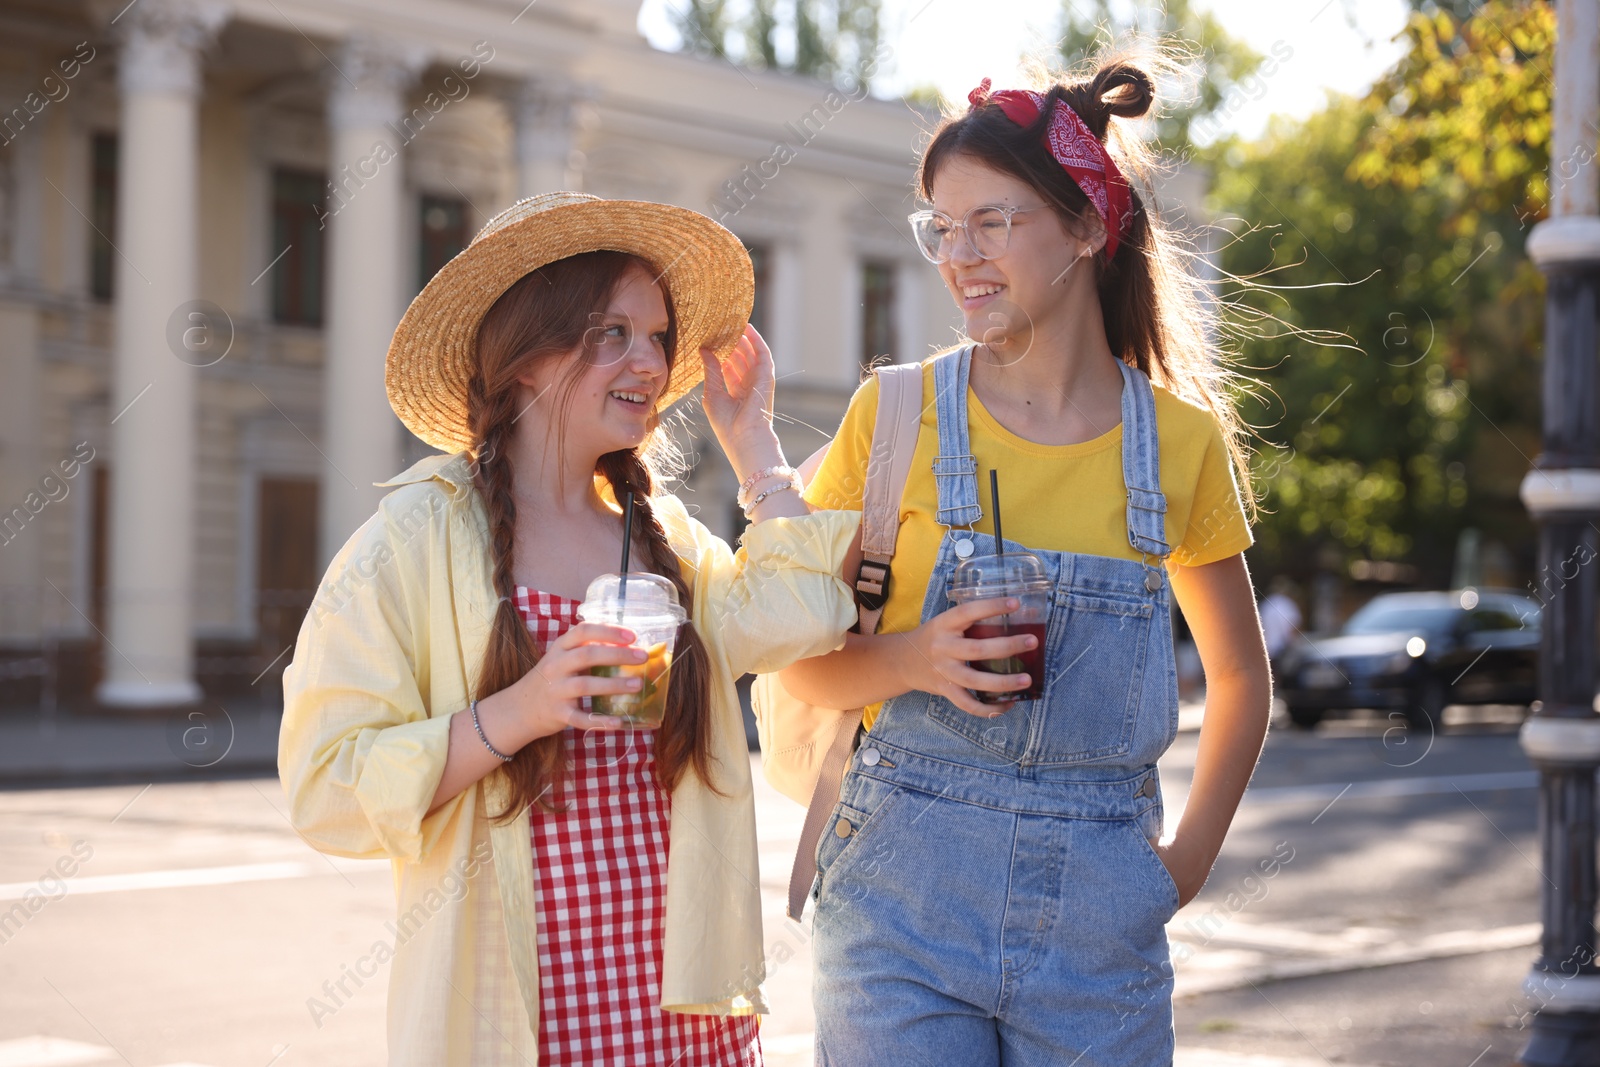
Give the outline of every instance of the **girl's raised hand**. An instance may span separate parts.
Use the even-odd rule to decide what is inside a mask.
[[[1018,692],[1028,687],[1030,679],[1027,674],[1003,675],[980,671],[970,666],[969,662],[1011,658],[1036,646],[1037,638],[1027,634],[976,640],[965,638],[965,631],[977,622],[1018,609],[1018,600],[995,598],[969,602],[940,613],[906,635],[908,650],[898,658],[903,682],[908,690],[914,689],[943,696],[960,709],[978,717],[993,718],[1009,710],[1013,702],[983,704],[969,690],[997,693]]]
[[[775,382],[773,359],[769,348],[753,326],[748,325],[726,360],[719,363],[710,349],[702,349],[700,355],[705,368],[704,406],[709,423],[727,455],[736,462],[741,455],[757,450],[765,453],[774,439],[772,427],[772,410]]]
[[[604,677],[589,674],[590,667],[643,664],[648,658],[645,650],[630,646],[637,636],[627,628],[597,623],[578,623],[552,642],[538,664],[508,690],[515,698],[521,721],[523,744],[556,733],[569,726],[579,729],[621,729],[625,724],[617,718],[585,712],[580,701],[586,696],[632,693],[640,691],[641,678],[624,676]]]

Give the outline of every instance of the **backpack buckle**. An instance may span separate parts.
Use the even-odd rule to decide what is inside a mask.
[[[863,559],[856,585],[856,598],[859,605],[867,610],[881,611],[887,600],[891,570],[889,563]]]

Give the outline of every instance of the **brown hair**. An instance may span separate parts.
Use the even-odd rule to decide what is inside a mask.
[[[556,399],[558,441],[565,437],[568,399],[591,349],[589,327],[606,308],[630,269],[655,273],[643,259],[616,251],[596,251],[570,257],[532,271],[510,287],[487,312],[477,332],[477,361],[468,394],[468,419],[474,442],[474,480],[487,509],[497,604],[476,692],[479,699],[515,684],[535,666],[540,656],[514,601],[513,559],[517,516],[509,447],[518,413],[516,380],[533,364],[581,350]],[[689,767],[710,787],[710,659],[691,619],[679,635],[668,692],[668,713],[656,739],[656,777],[664,789],[673,790]],[[677,588],[682,605],[692,610],[692,596],[678,559],[650,502],[656,486],[658,458],[667,446],[658,424],[640,448],[601,455],[595,468],[619,500],[630,490],[636,495],[635,550],[653,572],[668,578]],[[509,821],[531,803],[554,808],[566,766],[560,733],[527,743],[504,768],[512,789],[508,808],[490,818]],[[676,323],[669,294],[668,366],[675,362]]]
[[[1111,118],[1136,119],[1147,115],[1155,101],[1155,81],[1144,67],[1126,58],[1107,58],[1083,78],[1058,78],[1039,88],[1045,99],[1039,117],[1025,128],[1012,122],[997,104],[987,103],[944,119],[924,151],[917,179],[919,193],[929,201],[938,170],[954,157],[965,156],[1026,183],[1038,193],[1072,232],[1083,233],[1085,213],[1096,212],[1089,198],[1050,153],[1043,137],[1056,107],[1071,106],[1112,155],[1129,183],[1133,206],[1115,255],[1108,258],[1103,247],[1095,257],[1100,304],[1109,346],[1117,357],[1140,369],[1169,391],[1210,411],[1219,423],[1250,512],[1255,510],[1246,447],[1246,431],[1231,396],[1233,374],[1214,356],[1210,342],[1216,317],[1203,295],[1203,285],[1184,260],[1197,255],[1150,209],[1149,185],[1156,168],[1154,157],[1137,139],[1112,126]]]

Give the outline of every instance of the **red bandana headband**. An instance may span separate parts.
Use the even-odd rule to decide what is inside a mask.
[[[1071,106],[1058,102],[1045,133],[1045,142],[1053,157],[1067,172],[1095,207],[1107,227],[1106,254],[1108,260],[1115,256],[1121,233],[1129,224],[1132,208],[1129,186],[1104,146]],[[990,91],[991,79],[985,78],[969,95],[970,111],[986,103],[996,104],[1013,123],[1025,127],[1037,120],[1045,105],[1045,96],[1036,92],[1020,90]]]

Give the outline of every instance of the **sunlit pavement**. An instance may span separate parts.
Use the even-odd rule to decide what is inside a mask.
[[[1516,716],[1509,711],[1452,709],[1449,730],[1434,740],[1410,738],[1379,720],[1329,723],[1310,736],[1278,729],[1207,889],[1168,926],[1177,957],[1179,1067],[1306,1067],[1323,1064],[1491,1066],[1511,1063],[1529,1007],[1516,992],[1535,953],[1538,879],[1533,776],[1516,745]],[[271,777],[236,780],[16,790],[0,793],[0,913],[22,902],[24,915],[0,929],[0,1067],[122,1063],[165,1067],[383,1064],[385,970],[361,964],[394,914],[387,864],[327,859],[301,844],[285,821],[282,791]],[[802,810],[761,784],[757,774],[772,1014],[762,1029],[767,1062],[782,1067],[811,1063],[808,934],[782,919],[782,903]],[[1183,801],[1198,737],[1192,712],[1162,769],[1171,831]]]

